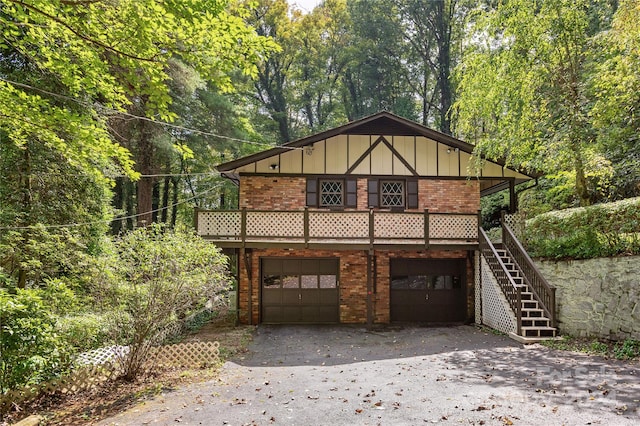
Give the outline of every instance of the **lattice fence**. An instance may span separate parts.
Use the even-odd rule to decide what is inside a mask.
[[[38,385],[10,391],[0,398],[0,409],[4,410],[12,404],[24,404],[42,394],[53,394],[58,393],[67,394],[91,389],[119,376],[123,371],[122,366],[129,351],[128,347],[116,346],[99,349],[79,357],[79,364],[70,374],[55,380]],[[150,353],[149,360],[145,365],[145,370],[150,371],[156,368],[173,367],[202,368],[218,364],[220,351],[218,342],[191,342],[152,347]]]
[[[482,282],[480,272],[480,258],[481,254],[480,251],[476,251],[474,258],[474,276],[475,288],[474,286],[475,294],[475,320],[476,324],[482,324]]]
[[[513,313],[507,300],[503,294],[487,262],[482,255],[481,264],[481,300],[482,304],[481,311],[482,317],[480,322],[502,332],[508,333],[517,331],[517,321],[514,313]]]
[[[304,212],[287,212],[275,211],[273,212],[247,212],[246,233],[248,237],[297,237],[302,238],[304,235]]]
[[[437,239],[477,239],[478,235],[478,220],[477,215],[471,215],[429,214],[429,230],[430,238]]]
[[[504,221],[514,233],[517,238],[522,241],[525,229],[525,222],[526,220],[524,214],[520,212],[517,212],[513,214],[504,214],[503,219]]]
[[[374,216],[374,232],[375,238],[399,238],[420,239],[424,238],[424,214],[420,213],[376,213]]]
[[[232,237],[236,237],[240,236],[241,228],[241,211],[202,211],[198,213],[198,234],[205,236]]]
[[[348,213],[324,212],[311,212],[309,215],[309,233],[311,238],[366,238],[369,234],[369,212],[352,212]]]

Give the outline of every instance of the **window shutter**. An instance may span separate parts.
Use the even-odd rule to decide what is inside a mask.
[[[309,207],[318,207],[318,182],[316,178],[308,178],[306,182],[306,205]]]
[[[345,197],[345,207],[356,208],[357,206],[357,180],[354,178],[348,178],[345,182],[346,186]]]
[[[407,209],[418,209],[418,179],[407,179]]]
[[[372,179],[368,180],[368,206],[370,207],[374,207],[374,208],[379,206],[378,181],[377,179],[376,179]]]

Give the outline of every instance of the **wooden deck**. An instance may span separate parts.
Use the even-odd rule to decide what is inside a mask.
[[[431,213],[427,210],[422,212],[350,211],[303,210],[293,211],[258,211],[245,209],[228,211],[196,211],[196,227],[198,234],[224,248],[265,248],[272,247],[303,248],[362,249],[415,250],[432,248],[447,249],[476,249],[478,245],[478,213]]]

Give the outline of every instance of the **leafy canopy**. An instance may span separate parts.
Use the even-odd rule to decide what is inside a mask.
[[[6,0],[0,15],[1,30],[0,48],[6,52],[18,52],[21,60],[29,63],[42,74],[54,76],[71,97],[82,100],[80,113],[61,103],[59,97],[46,96],[9,81],[0,81],[0,128],[12,143],[20,146],[28,138],[34,138],[62,153],[67,159],[99,174],[115,159],[120,169],[134,176],[130,154],[111,140],[108,135],[105,119],[113,109],[123,111],[126,104],[144,101],[147,113],[163,120],[176,118],[167,108],[171,102],[167,85],[169,60],[176,58],[195,68],[205,79],[228,91],[232,89],[231,73],[238,72],[251,76],[256,74],[255,62],[262,55],[276,48],[275,44],[259,35],[241,19],[248,13],[246,7],[234,4],[230,7],[226,0],[163,0],[74,1],[60,0]]]

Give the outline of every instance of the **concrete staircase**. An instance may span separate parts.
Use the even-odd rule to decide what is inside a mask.
[[[522,304],[521,309],[522,319],[521,334],[510,333],[510,337],[522,343],[533,343],[544,340],[558,339],[557,334],[557,328],[553,327],[549,318],[545,314],[534,294],[525,281],[519,268],[512,259],[507,250],[497,247],[496,251],[516,284],[522,286]]]

